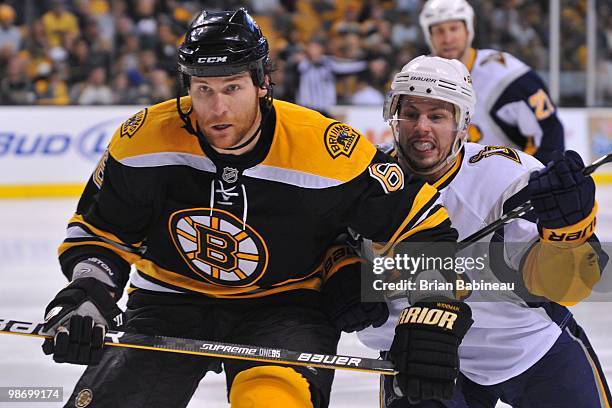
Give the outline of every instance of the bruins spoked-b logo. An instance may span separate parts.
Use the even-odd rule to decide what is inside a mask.
[[[352,153],[360,138],[360,134],[351,127],[345,124],[338,122],[336,122],[329,125],[325,132],[324,138],[326,147],[329,153],[334,159],[341,155],[349,157]]]
[[[120,128],[120,137],[126,136],[130,138],[140,129],[146,118],[148,110],[145,108],[129,118],[124,122],[122,124]]]
[[[253,284],[261,278],[266,270],[268,262],[268,250],[262,237],[252,228],[245,224],[243,230],[243,221],[227,211],[207,208],[194,208],[175,212],[170,218],[169,224],[170,232],[175,246],[190,269],[209,283],[226,286],[241,287]]]

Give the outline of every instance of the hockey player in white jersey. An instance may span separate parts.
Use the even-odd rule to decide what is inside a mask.
[[[395,77],[385,103],[384,116],[393,129],[394,143],[385,150],[393,151],[405,172],[415,174],[439,189],[440,196],[461,239],[498,219],[502,214],[530,198],[536,210],[512,222],[483,240],[489,259],[489,272],[468,268],[466,281],[513,282],[517,285],[514,291],[474,291],[463,296],[472,309],[474,324],[463,339],[459,349],[461,373],[453,400],[412,403],[408,396],[399,396],[390,376],[381,380],[381,403],[386,408],[409,407],[448,407],[493,408],[499,400],[520,408],[610,407],[610,393],[597,358],[584,333],[567,308],[556,302],[575,303],[587,296],[599,278],[608,258],[594,234],[594,225],[597,208],[594,183],[591,178],[582,176],[583,162],[575,152],[553,153],[553,161],[546,167],[531,156],[510,148],[466,143],[467,129],[475,102],[469,73],[464,65],[455,60],[422,56],[408,63]],[[406,297],[388,301],[391,317],[381,328],[366,328],[358,334],[360,339],[366,346],[394,354],[393,330],[398,314],[406,305]]]
[[[547,163],[553,150],[564,151],[564,134],[563,127],[556,113],[556,107],[549,97],[546,86],[536,72],[515,57],[505,52],[489,49],[475,49],[471,47],[474,36],[474,10],[465,0],[429,0],[424,5],[420,15],[420,24],[425,38],[433,54],[444,58],[461,60],[471,72],[474,89],[478,99],[469,130],[469,141],[490,145],[499,145],[517,148],[533,155],[543,163]]]

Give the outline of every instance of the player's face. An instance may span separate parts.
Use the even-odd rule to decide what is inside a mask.
[[[236,75],[225,77],[192,77],[189,92],[192,99],[193,108],[198,124],[210,144],[215,147],[224,149],[238,145],[242,140],[251,136],[258,127],[261,119],[261,114],[259,106],[259,98],[265,96],[266,90],[255,86],[248,71]]]
[[[399,142],[403,152],[412,169],[425,173],[437,166],[447,158],[455,141],[456,129],[454,114],[454,106],[448,102],[422,97],[402,97],[397,123],[399,134]]]
[[[460,20],[454,20],[436,24],[430,27],[430,36],[434,54],[441,57],[449,59],[461,59],[467,50],[468,48],[468,32],[464,21]]]

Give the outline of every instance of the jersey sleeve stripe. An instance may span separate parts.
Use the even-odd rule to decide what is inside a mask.
[[[419,219],[421,214],[428,210],[438,198],[439,194],[435,188],[428,184],[423,184],[423,185],[415,197],[411,210],[399,227],[394,233],[387,243],[383,246],[382,251],[383,253],[387,253],[391,247],[395,245],[396,242],[400,241],[399,237],[407,231],[409,231],[412,227]]]
[[[70,233],[70,229],[75,226],[78,226],[91,236],[95,236],[106,239],[106,240],[111,242],[120,244],[126,247],[135,249],[139,248],[142,244],[142,242],[139,242],[131,244],[126,243],[115,235],[111,233],[105,231],[96,227],[84,220],[83,216],[79,214],[75,214],[69,222],[68,227],[68,233]]]
[[[200,293],[215,298],[253,298],[266,296],[291,290],[306,289],[320,291],[323,279],[319,276],[313,276],[297,282],[275,287],[271,289],[263,289],[256,285],[244,287],[222,287],[193,279],[167,270],[156,265],[150,260],[142,259],[135,263],[140,277],[153,284],[176,291]],[[148,290],[153,290],[150,284]]]
[[[57,253],[61,256],[71,249],[86,246],[84,245],[102,247],[110,250],[115,253],[128,263],[131,264],[135,262],[140,259],[140,255],[135,253],[126,251],[122,249],[116,245],[98,240],[89,239],[91,240],[79,240],[75,242],[64,241],[60,246]]]
[[[424,231],[429,229],[433,230],[445,221],[450,219],[447,211],[444,207],[440,207],[439,209],[429,216],[415,227],[411,229],[399,237],[398,241],[400,242],[410,237],[419,232]]]

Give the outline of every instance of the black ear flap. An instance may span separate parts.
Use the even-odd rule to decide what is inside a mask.
[[[273,98],[273,89],[274,83],[270,82],[266,84],[264,83],[262,87],[263,89],[264,87],[267,91],[266,95],[264,96],[264,100],[266,104],[266,105],[270,106],[272,104]]]

